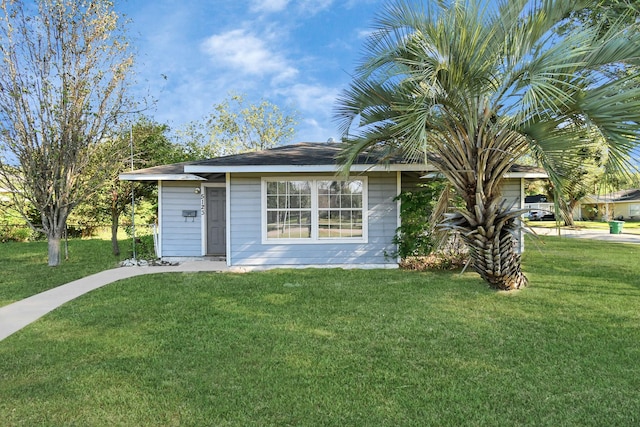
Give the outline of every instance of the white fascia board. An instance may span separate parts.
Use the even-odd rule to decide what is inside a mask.
[[[537,179],[545,179],[549,177],[546,173],[534,172],[509,172],[504,175],[504,178],[514,178]],[[434,174],[427,174],[420,177],[422,179],[445,178],[441,173],[436,173]]]
[[[202,177],[196,175],[190,174],[135,174],[133,173],[129,174],[125,173],[119,175],[119,180],[128,181],[206,181],[206,179]]]
[[[548,174],[541,172],[507,172],[504,177],[507,178],[515,178],[536,179],[544,179],[548,178]]]
[[[335,173],[341,171],[340,167],[335,165],[305,165],[301,166],[291,165],[246,166],[207,166],[193,165],[184,167],[186,173],[320,173],[325,172]],[[350,169],[351,172],[377,172],[416,171],[423,172],[432,169],[427,165],[401,164],[387,165],[353,165]]]

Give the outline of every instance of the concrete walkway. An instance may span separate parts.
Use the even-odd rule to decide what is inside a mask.
[[[116,268],[100,272],[32,296],[0,308],[0,341],[14,333],[65,303],[74,299],[88,292],[119,280],[141,275],[172,272],[225,271],[229,269],[224,261],[192,261],[173,266],[125,267]]]

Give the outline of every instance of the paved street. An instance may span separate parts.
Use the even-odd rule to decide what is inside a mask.
[[[609,230],[596,230],[592,229],[586,230],[578,230],[561,228],[560,230],[561,236],[572,238],[582,238],[622,243],[640,244],[640,235],[634,234],[624,233],[624,227],[621,234],[610,234]],[[558,228],[530,227],[537,235],[543,235],[558,236]]]

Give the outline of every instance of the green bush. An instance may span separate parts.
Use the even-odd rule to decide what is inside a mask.
[[[393,243],[397,245],[398,250],[387,254],[390,257],[399,257],[403,259],[410,257],[419,257],[429,255],[434,249],[435,243],[430,234],[431,225],[429,221],[434,207],[445,185],[443,181],[433,181],[427,184],[422,184],[414,191],[407,191],[403,192],[394,199],[401,202],[400,212],[401,220],[401,226],[397,228]]]
[[[0,225],[0,242],[7,242],[11,241],[16,242],[24,242],[34,240],[36,239],[37,235],[29,226],[9,224],[4,225]]]
[[[135,258],[143,260],[152,260],[157,259],[154,242],[154,237],[150,228],[140,227],[136,227],[135,247],[136,251]],[[126,233],[131,239],[133,236],[133,228],[129,225],[124,227]],[[133,257],[133,253],[131,252],[131,257]]]

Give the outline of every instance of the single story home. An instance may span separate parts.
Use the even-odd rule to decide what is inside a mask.
[[[240,270],[286,267],[333,267],[396,268],[398,259],[390,259],[385,255],[396,250],[392,240],[400,223],[399,201],[394,200],[401,191],[413,188],[435,170],[428,164],[397,160],[384,163],[377,153],[361,154],[351,167],[348,177],[341,174],[337,157],[341,150],[341,143],[293,143],[262,151],[142,169],[120,175],[120,179],[134,181],[157,181],[159,203],[158,254],[163,260],[176,261],[214,256],[224,257],[228,266]],[[537,169],[517,166],[509,172],[502,192],[511,207],[524,208],[524,179],[547,177]]]
[[[612,219],[627,220],[640,220],[640,189],[628,189],[602,195],[590,195],[581,200],[581,206],[582,216],[588,219],[595,220],[608,220]]]

